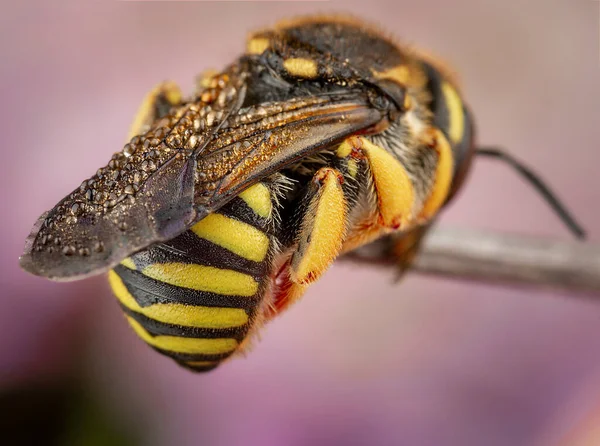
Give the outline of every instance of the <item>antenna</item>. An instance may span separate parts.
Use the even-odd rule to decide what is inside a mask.
[[[497,159],[503,161],[511,166],[529,182],[538,192],[550,206],[577,239],[584,239],[586,235],[584,230],[551,190],[542,180],[542,179],[526,166],[501,149],[491,147],[489,148],[478,148],[475,154]]]

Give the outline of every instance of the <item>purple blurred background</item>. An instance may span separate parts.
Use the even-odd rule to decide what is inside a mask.
[[[600,187],[600,98],[599,3],[591,0],[479,1],[368,1],[336,2],[207,2],[5,3],[0,21],[2,156],[0,186],[2,193],[0,295],[0,391],[59,379],[84,358],[83,372],[116,422],[142,430],[148,445],[432,445],[559,445],[578,425],[593,426],[583,421],[600,403],[600,304],[568,294],[485,286],[410,275],[396,286],[390,273],[338,264],[308,292],[303,301],[264,329],[263,338],[246,358],[234,360],[207,375],[193,375],[144,346],[128,328],[102,277],[69,284],[52,283],[20,272],[17,261],[25,239],[36,218],[108,161],[113,152],[121,149],[133,115],[146,92],[161,80],[173,79],[189,92],[199,71],[222,67],[243,51],[246,32],[291,15],[344,10],[376,22],[405,43],[430,50],[451,63],[461,79],[465,96],[475,113],[481,144],[500,144],[537,169],[552,184],[597,242],[600,229],[598,194]],[[505,166],[480,159],[461,197],[445,213],[441,224],[566,237],[570,236],[533,190]],[[576,444],[600,445],[600,433],[588,442]]]

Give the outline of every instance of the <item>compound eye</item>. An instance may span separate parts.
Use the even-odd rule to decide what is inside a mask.
[[[410,106],[410,101],[406,91],[405,87],[392,80],[384,79],[377,81],[375,85],[386,95],[389,100],[393,102],[397,109],[402,112],[406,111]]]
[[[391,102],[386,95],[378,94],[372,95],[369,99],[372,105],[379,110],[386,111],[390,109],[390,104]]]

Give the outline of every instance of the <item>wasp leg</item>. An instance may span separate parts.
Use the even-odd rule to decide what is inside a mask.
[[[288,216],[291,225],[286,232],[292,237],[284,243],[294,246],[293,251],[278,273],[274,288],[273,297],[266,319],[270,319],[288,308],[304,294],[309,285],[318,279],[327,269],[340,253],[345,239],[349,204],[355,200],[356,192],[356,182],[352,175],[356,173],[356,167],[350,172],[344,162],[337,162],[331,167],[323,167],[315,173],[293,208],[292,215]]]
[[[164,116],[169,112],[170,108],[181,103],[182,99],[181,91],[177,84],[171,81],[167,81],[157,85],[147,94],[139,108],[130,129],[128,136],[128,140],[147,131],[152,123],[156,120]]]
[[[397,266],[396,281],[400,280],[410,268],[421,247],[422,241],[432,225],[428,224],[426,225],[418,226],[405,233],[391,234],[387,240],[388,246],[388,250],[382,255],[386,258],[392,258]]]
[[[291,217],[292,226],[288,231],[294,234],[291,242],[295,247],[290,257],[281,268],[274,283],[273,300],[266,315],[267,321],[290,306],[302,296],[310,284],[321,276],[340,253],[346,232],[346,221],[348,210],[347,197],[352,195],[343,189],[344,175],[340,170],[330,167],[323,167],[316,172],[300,198]]]
[[[303,213],[297,239],[297,247],[290,260],[290,279],[297,284],[306,285],[315,281],[320,277],[340,253],[345,237],[346,229],[347,201],[342,186],[344,179],[342,173],[336,169],[328,167],[323,167],[317,171],[312,180],[302,208]]]
[[[366,160],[368,168],[377,199],[378,225],[391,230],[396,230],[408,227],[413,219],[412,211],[414,200],[414,192],[412,183],[406,170],[398,160],[386,150],[374,144],[364,137],[353,136],[345,140],[339,147],[337,151],[337,157],[353,159],[357,161]]]
[[[405,233],[391,235],[390,240],[391,245],[390,248],[389,255],[396,260],[396,264],[398,265],[398,279],[409,269],[415,258],[420,248],[422,240],[430,228],[430,225],[424,225],[422,226],[418,226]]]
[[[214,69],[207,69],[201,73],[197,76],[195,81],[196,85],[196,93],[199,97],[202,92],[208,89],[213,88],[217,86],[219,72]]]
[[[411,267],[421,247],[422,242],[432,224],[417,226],[405,232],[398,232],[389,234],[358,248],[347,256],[348,260],[358,259],[362,262],[366,261],[376,264],[393,265],[397,266],[396,275],[396,281],[400,280]]]

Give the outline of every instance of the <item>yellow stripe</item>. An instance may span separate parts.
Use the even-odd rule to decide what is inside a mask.
[[[464,114],[462,102],[456,90],[447,82],[442,82],[441,87],[449,113],[449,128],[448,133],[452,142],[456,144],[462,141],[464,130]]]
[[[194,225],[191,229],[196,235],[220,246],[246,259],[259,262],[265,259],[269,246],[269,238],[264,232],[248,224],[225,216],[220,214],[210,214]]]
[[[454,168],[454,160],[452,150],[448,141],[444,135],[438,128],[433,131],[433,136],[435,143],[435,149],[438,154],[438,160],[436,168],[434,183],[429,196],[425,202],[419,214],[419,220],[422,222],[430,219],[439,209],[445,201],[452,183]]]
[[[132,259],[129,257],[120,262],[121,265],[133,270],[136,270],[136,266]]]
[[[317,77],[318,73],[317,67],[317,63],[311,59],[303,58],[288,58],[283,62],[284,67],[291,75],[309,79]]]
[[[271,216],[272,208],[271,194],[269,188],[262,183],[258,183],[239,194],[239,197],[244,200],[249,207],[258,215],[264,218],[268,218]]]
[[[235,271],[200,265],[176,263],[166,263],[162,264],[153,264],[146,267],[142,272],[144,275],[165,283],[186,288],[225,295],[251,296],[255,295],[258,290],[258,284],[252,276]]]
[[[235,308],[208,307],[187,305],[171,303],[159,303],[146,307],[141,307],[129,292],[118,274],[111,270],[109,273],[109,281],[112,289],[117,298],[123,305],[131,310],[142,314],[157,321],[165,323],[190,327],[203,328],[229,328],[241,326],[248,322],[248,315],[243,309]]]
[[[264,51],[268,49],[270,44],[268,38],[256,37],[258,38],[253,38],[248,41],[247,46],[247,53],[253,55],[261,55]]]
[[[233,352],[237,347],[237,340],[230,338],[188,338],[172,336],[165,336],[161,335],[153,337],[136,321],[127,315],[127,319],[133,329],[140,338],[150,345],[160,349],[176,353],[185,354],[204,354],[209,355]]]

